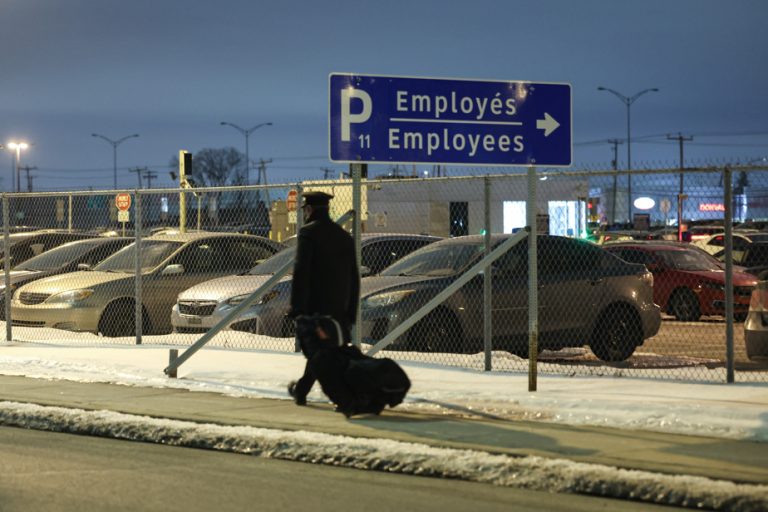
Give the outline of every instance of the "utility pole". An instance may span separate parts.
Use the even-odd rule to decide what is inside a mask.
[[[18,170],[21,171],[25,171],[26,173],[27,188],[27,192],[32,192],[32,180],[34,177],[30,175],[30,171],[34,170],[38,170],[36,166],[29,167],[31,166],[20,166]]]
[[[267,183],[266,164],[272,163],[272,159],[266,160],[260,158],[258,168],[259,172],[257,181],[257,185],[262,183],[262,176],[263,178],[263,183],[266,187]],[[271,204],[269,194],[269,190],[265,189],[266,202],[267,208]]]
[[[144,170],[143,176],[147,181],[147,188],[150,189],[152,188],[152,179],[153,179],[157,178],[158,174],[153,171],[152,171],[145,167]]]
[[[332,178],[333,174],[333,169],[328,168],[326,167],[327,168],[322,168],[321,171],[324,174],[323,179],[327,180]]]
[[[624,142],[619,139],[610,139],[606,142],[613,145],[613,150],[612,169],[615,171],[613,177],[613,191],[612,210],[612,214],[611,223],[614,224],[616,223],[616,214],[617,192],[618,158],[618,146]]]
[[[136,173],[138,182],[138,188],[141,189],[143,188],[142,183],[142,178],[141,176],[142,172],[147,170],[147,168],[140,168],[136,167],[136,168],[129,169],[129,172]]]
[[[693,136],[685,137],[679,132],[677,136],[667,135],[667,140],[677,140],[679,144],[680,162],[679,184],[678,203],[678,241],[682,241],[683,227],[682,219],[683,213],[683,206],[685,198],[684,191],[684,142],[693,140]]]

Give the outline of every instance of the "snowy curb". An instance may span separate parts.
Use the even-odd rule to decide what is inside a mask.
[[[380,439],[368,439],[301,431],[286,431],[251,427],[215,425],[147,417],[104,411],[93,411],[0,401],[0,425],[32,429],[112,438],[255,455],[270,458],[414,475],[457,479],[509,487],[551,492],[584,494],[700,509],[753,512],[766,510],[768,503],[768,486],[744,484],[693,476],[681,476],[621,469],[615,467],[530,456],[515,457],[478,451],[431,447],[427,445]]]

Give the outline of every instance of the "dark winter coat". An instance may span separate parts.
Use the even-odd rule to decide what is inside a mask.
[[[319,314],[330,315],[346,327],[355,323],[359,297],[360,280],[356,262],[353,238],[341,227],[330,219],[326,210],[320,210],[315,212],[306,225],[299,231],[297,249],[293,275],[291,299],[291,316]]]

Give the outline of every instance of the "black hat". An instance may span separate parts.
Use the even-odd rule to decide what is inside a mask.
[[[335,196],[319,191],[310,191],[304,193],[303,196],[304,202],[302,206],[329,206],[329,200]]]

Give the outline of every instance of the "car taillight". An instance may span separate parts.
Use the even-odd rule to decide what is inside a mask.
[[[751,311],[763,313],[768,312],[768,290],[758,287],[753,290],[751,296],[749,309]]]

